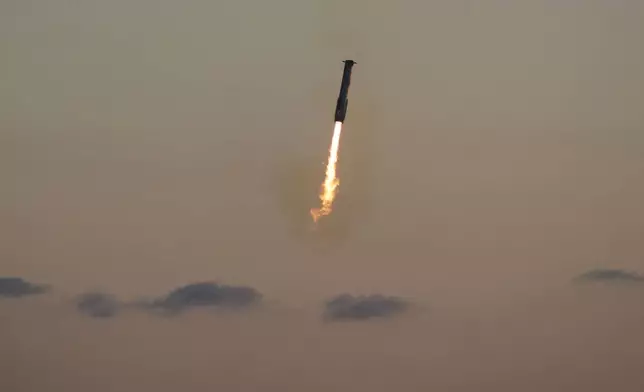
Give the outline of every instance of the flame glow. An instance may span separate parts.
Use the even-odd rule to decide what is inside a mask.
[[[321,192],[319,196],[321,203],[320,208],[314,208],[310,210],[310,212],[314,222],[316,222],[323,216],[329,215],[332,211],[332,205],[335,198],[340,181],[337,177],[336,172],[336,167],[338,159],[338,153],[343,123],[341,122],[335,122],[332,140],[329,152],[328,162],[326,168],[326,174],[325,179],[321,187]]]

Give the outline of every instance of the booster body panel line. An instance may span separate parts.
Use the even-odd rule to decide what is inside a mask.
[[[340,91],[337,102],[335,112],[335,122],[343,122],[345,121],[348,105],[348,95],[351,79],[352,67],[357,63],[352,60],[344,60],[343,62],[345,63],[344,68]]]

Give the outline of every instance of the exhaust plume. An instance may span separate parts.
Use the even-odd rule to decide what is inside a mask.
[[[320,198],[321,204],[320,208],[314,208],[309,210],[315,223],[323,216],[329,215],[332,211],[332,205],[336,195],[337,188],[339,185],[336,168],[338,159],[338,153],[343,123],[339,121],[335,122],[335,123],[331,145],[329,152],[328,162],[326,168],[326,176],[321,188]]]

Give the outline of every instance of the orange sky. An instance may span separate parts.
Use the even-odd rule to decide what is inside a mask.
[[[636,368],[644,355],[635,327],[644,315],[634,292],[572,293],[570,278],[596,266],[644,271],[644,94],[643,4],[635,1],[410,1],[294,1],[80,1],[38,0],[0,4],[0,31],[3,59],[0,95],[0,177],[5,182],[0,203],[0,274],[50,284],[56,289],[50,297],[0,303],[0,314],[11,321],[8,334],[0,325],[0,348],[9,347],[12,356],[0,359],[0,373],[11,391],[61,390],[167,390],[223,387],[227,390],[380,390],[403,389],[537,391],[643,390]],[[159,295],[180,285],[204,279],[254,286],[282,310],[228,320],[196,315],[169,322],[132,315],[103,324],[77,316],[65,301],[83,290],[103,289],[125,299]],[[367,324],[328,330],[315,317],[324,298],[344,292],[402,295],[441,311],[389,326]],[[321,232],[311,234],[309,208],[315,205],[333,126],[333,111],[345,58],[356,59],[339,162],[341,184],[335,212]],[[522,313],[535,301],[540,304],[534,315]],[[89,346],[100,354],[93,363]],[[358,362],[355,376],[349,362]],[[624,385],[606,387],[617,379]]]

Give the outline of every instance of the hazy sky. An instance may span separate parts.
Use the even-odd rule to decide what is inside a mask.
[[[447,391],[642,391],[644,291],[606,287],[578,291],[569,279],[595,266],[644,271],[644,3],[636,0],[402,1],[331,0],[295,1],[8,0],[0,3],[0,179],[0,276],[19,276],[54,287],[52,295],[0,302],[0,389],[10,391],[139,391],[210,390],[241,391]],[[86,290],[102,289],[124,299],[160,295],[180,285],[205,279],[250,286],[262,292],[275,309],[224,318],[200,313],[170,320],[128,314],[105,322],[81,318],[68,303],[70,297]],[[322,301],[341,292],[397,294],[428,306],[431,311],[386,322],[328,326],[317,320]],[[356,59],[340,156],[340,193],[335,214],[316,232],[310,230],[309,208],[315,206],[333,125],[332,115],[346,58]]]

